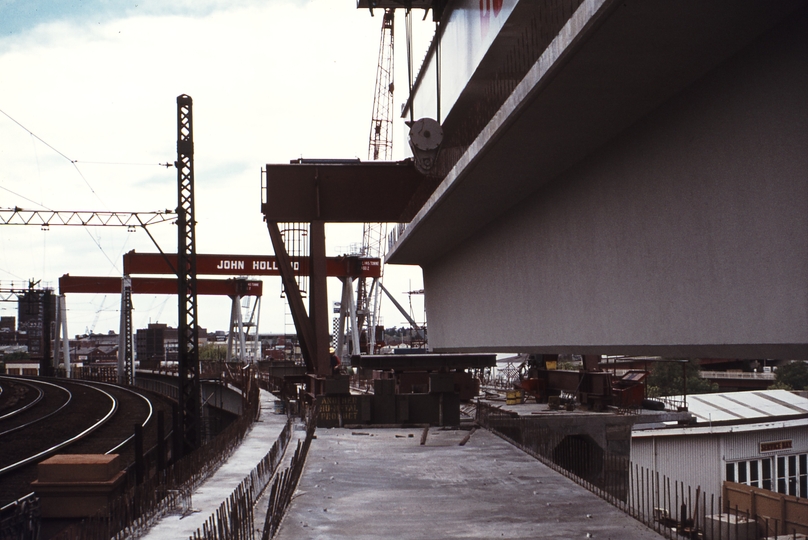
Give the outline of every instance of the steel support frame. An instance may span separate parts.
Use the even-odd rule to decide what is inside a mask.
[[[352,347],[351,354],[360,354],[360,339],[359,335],[360,324],[358,320],[356,305],[354,302],[354,295],[353,280],[350,278],[342,278],[343,287],[339,317],[336,353],[340,358],[344,358],[345,354],[345,341],[346,319],[348,320],[351,328]]]
[[[183,456],[201,446],[201,399],[199,363],[196,264],[194,201],[194,161],[192,98],[187,95],[177,96],[177,148],[178,194],[177,222],[178,228],[178,330],[179,406],[181,447]]]
[[[135,380],[133,334],[132,313],[132,279],[128,276],[124,276],[121,281],[121,302],[118,358],[117,369],[118,377],[117,375],[118,384],[125,385],[135,385]]]
[[[331,372],[330,363],[327,295],[326,290],[326,267],[324,222],[311,222],[309,237],[310,242],[311,276],[309,299],[309,312],[306,311],[301,292],[295,279],[295,272],[286,248],[277,222],[267,220],[267,227],[279,265],[279,269],[292,316],[298,335],[301,350],[308,372],[320,376],[328,376]]]
[[[332,369],[330,365],[329,342],[329,317],[327,291],[325,223],[319,220],[311,222],[309,235],[310,243],[311,271],[309,301],[309,313],[315,340],[314,345],[316,374],[320,376],[332,375]]]
[[[232,361],[234,352],[236,350],[238,360],[244,364],[246,356],[246,339],[244,331],[244,324],[241,307],[241,296],[231,296],[231,314],[228,333],[226,360],[228,363]],[[237,343],[234,341],[238,339]]]
[[[40,365],[40,376],[54,376],[55,372],[55,368],[58,363],[58,358],[51,358],[52,350],[52,338],[51,329],[54,318],[51,299],[52,295],[52,291],[45,289],[38,297],[40,304],[39,318],[41,323],[41,344],[43,356]]]
[[[66,311],[66,298],[64,294],[60,294],[56,296],[55,338],[54,336],[54,364],[58,367],[59,358],[61,355],[65,368],[65,377],[71,378],[71,362],[69,350],[69,337],[67,328]]]

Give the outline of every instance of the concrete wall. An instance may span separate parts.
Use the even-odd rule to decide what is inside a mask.
[[[438,351],[508,351],[645,354],[761,358],[808,358],[808,98],[808,32],[804,18],[775,28],[563,174],[458,248],[423,268],[432,348]]]

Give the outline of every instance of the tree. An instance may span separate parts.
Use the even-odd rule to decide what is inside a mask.
[[[686,377],[686,391],[688,395],[695,394],[717,392],[718,385],[700,377],[699,372],[699,365],[697,359],[690,359],[685,362],[679,361],[664,361],[655,363],[648,378],[647,388],[649,397],[656,397],[678,395],[682,395],[685,390],[683,379],[683,366]]]
[[[208,343],[199,347],[199,359],[202,361],[225,361],[227,353],[225,344],[213,343]]]
[[[802,361],[795,361],[778,367],[775,372],[775,384],[770,387],[770,389],[803,390],[808,386],[808,364]]]
[[[26,360],[31,358],[28,352],[13,352],[3,355],[5,356],[0,357],[5,362],[11,361]]]

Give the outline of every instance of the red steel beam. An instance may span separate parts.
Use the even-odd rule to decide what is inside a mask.
[[[279,265],[276,256],[210,254],[196,254],[197,275],[216,275],[237,276],[241,275],[260,276],[280,276]],[[131,251],[123,255],[124,275],[148,274],[176,274],[177,254],[138,253]],[[344,257],[326,257],[326,272],[329,277],[375,278],[381,277],[381,260],[377,258]],[[290,257],[296,275],[310,275],[309,257]]]
[[[202,295],[229,296],[262,296],[263,282],[254,280],[234,279],[225,280],[203,279],[197,279],[197,294]],[[74,276],[67,274],[59,278],[59,290],[61,294],[74,293],[93,293],[116,294],[121,293],[121,278],[113,277],[96,277]],[[132,294],[152,294],[177,295],[177,278],[167,278],[133,277],[132,282]]]

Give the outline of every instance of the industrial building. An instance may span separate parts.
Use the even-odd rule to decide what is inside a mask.
[[[697,421],[688,424],[656,425],[635,425],[632,431],[631,460],[633,465],[644,469],[654,475],[665,476],[695,488],[699,487],[709,501],[711,496],[718,502],[723,481],[735,482],[783,494],[804,498],[808,495],[808,398],[785,390],[756,391],[692,395],[687,397],[688,409]]]

